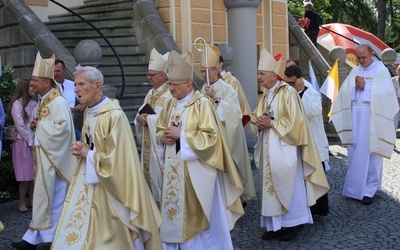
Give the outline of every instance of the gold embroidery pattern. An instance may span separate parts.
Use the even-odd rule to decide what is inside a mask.
[[[180,181],[180,177],[178,171],[179,163],[175,165],[169,164],[170,171],[168,171],[168,175],[167,177],[168,181],[166,184],[167,188],[165,202],[163,207],[166,209],[167,213],[168,219],[172,221],[175,217],[179,215],[180,211],[180,209],[178,205],[179,199],[179,188],[176,187],[177,185]]]
[[[165,84],[161,91],[155,94],[153,93],[156,91],[153,91],[152,95],[145,101],[150,104],[153,109],[154,109],[156,105],[160,103],[158,100],[160,97],[161,96],[168,91],[169,91],[169,84]],[[162,106],[161,104],[160,106]],[[165,98],[164,99],[165,101]]]
[[[87,215],[85,211],[85,207],[88,206],[88,186],[87,184],[83,184],[83,188],[80,192],[78,197],[80,198],[74,204],[75,208],[70,215],[68,219],[69,223],[68,222],[64,229],[70,231],[65,235],[65,240],[67,245],[70,246],[78,242],[82,236],[82,234],[81,230],[83,227],[85,223],[86,217]]]
[[[143,148],[142,146],[143,153],[142,151],[143,159],[142,161],[143,165],[143,173],[146,181],[150,188],[151,189],[150,170],[150,148],[151,142],[150,135],[148,127],[143,127]]]
[[[51,159],[51,158],[47,151],[41,146],[40,147],[41,149],[49,162],[52,167],[57,173],[61,179],[63,179],[69,186],[70,184],[70,180],[67,179],[59,169],[54,163]]]
[[[36,117],[40,118],[41,119],[47,117],[51,113],[49,108],[47,105],[57,97],[61,95],[58,89],[58,88],[54,89],[53,89],[49,95],[41,102],[40,103],[36,112]]]
[[[272,197],[276,196],[276,194],[274,186],[272,180],[271,168],[270,163],[269,147],[268,143],[265,144],[266,148],[266,155],[267,161],[265,173],[265,184],[269,196]]]
[[[265,174],[265,186],[269,196],[272,197],[276,196],[276,191],[273,184],[272,180],[272,176],[271,167],[270,163],[269,138],[266,139],[265,148],[266,165]],[[264,113],[270,114],[273,111],[271,105],[275,97],[278,92],[279,86],[274,90],[274,91],[272,99],[269,103],[268,101],[268,97],[267,95],[266,102],[266,110]],[[270,115],[273,116],[273,115],[274,114]]]
[[[147,183],[151,190],[150,169],[150,164],[151,142],[149,128],[147,127],[143,127],[143,139],[142,156],[143,173],[145,177],[145,179]],[[165,97],[160,97],[169,90],[169,88],[168,84],[166,84],[159,93],[153,94],[146,100],[146,103],[149,103],[152,108],[155,109],[155,106],[162,106],[164,105]]]

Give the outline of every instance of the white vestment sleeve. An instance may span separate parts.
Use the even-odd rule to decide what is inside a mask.
[[[181,155],[181,159],[184,161],[195,160],[199,159],[190,147],[188,143],[184,134],[184,133],[183,129],[181,132],[180,142],[181,148],[180,146]]]
[[[35,132],[34,139],[34,146],[40,146],[40,143],[37,135]]]
[[[225,102],[222,99],[221,100],[216,110],[216,112],[221,122],[224,122],[225,121],[224,116],[224,111],[222,103]]]
[[[363,97],[362,101],[364,102],[368,102],[369,103],[371,99],[372,82],[368,81],[369,82],[366,82],[364,89]]]
[[[96,153],[92,150],[89,150],[88,154],[86,158],[86,183],[89,184],[96,184],[100,182],[96,172],[93,159],[94,157],[94,153]]]

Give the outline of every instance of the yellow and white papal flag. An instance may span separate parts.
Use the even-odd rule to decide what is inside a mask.
[[[328,116],[330,119],[332,112],[332,108],[338,94],[339,88],[339,81],[338,62],[338,58],[333,65],[327,77],[322,85],[320,89],[321,93],[328,97],[331,101],[331,107]]]

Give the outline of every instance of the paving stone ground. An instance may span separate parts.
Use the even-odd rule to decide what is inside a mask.
[[[314,216],[314,224],[306,225],[294,240],[287,242],[277,240],[265,241],[261,240],[261,236],[265,230],[260,227],[259,219],[260,215],[260,200],[250,201],[245,209],[246,214],[238,221],[231,233],[235,250],[274,249],[400,249],[400,151],[395,149],[390,160],[384,160],[383,180],[382,189],[375,195],[373,205],[365,206],[358,201],[347,198],[341,195],[343,185],[347,167],[347,149],[331,141],[330,151],[334,154],[330,158],[331,169],[327,174],[331,188],[329,195],[330,212],[328,216]],[[8,250],[12,241],[19,241],[28,227],[32,212],[21,213],[16,210],[18,200],[6,203],[0,204],[0,219],[5,226],[5,230],[0,236],[0,250]],[[255,183],[258,192],[258,169],[253,169]],[[400,142],[398,138],[396,147],[400,149]]]

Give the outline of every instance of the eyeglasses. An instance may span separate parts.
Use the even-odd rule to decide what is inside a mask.
[[[290,85],[295,85],[296,82],[298,78],[297,78],[293,81],[286,81],[286,80],[284,81]]]
[[[153,78],[155,75],[160,74],[162,73],[160,72],[158,73],[152,74],[148,74],[146,75],[148,79],[149,78]]]

